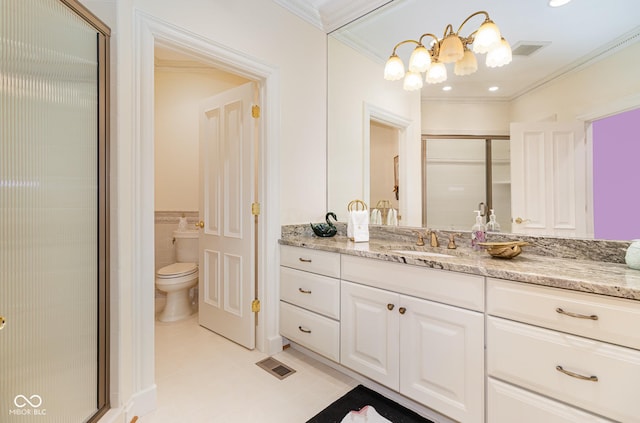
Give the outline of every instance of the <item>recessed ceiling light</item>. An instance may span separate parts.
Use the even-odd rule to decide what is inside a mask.
[[[564,5],[570,2],[572,0],[549,0],[548,5],[551,7],[559,7]]]
[[[492,92],[494,92],[498,90],[500,88],[497,86],[491,86],[493,87],[489,87],[488,90]]]
[[[441,89],[444,91],[450,91],[452,90],[452,86],[445,86]]]

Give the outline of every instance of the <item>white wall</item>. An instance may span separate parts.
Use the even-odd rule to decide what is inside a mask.
[[[422,134],[427,134],[485,135],[508,135],[510,122],[509,117],[509,101],[443,101],[423,100],[421,110]]]
[[[404,180],[420,179],[420,103],[419,92],[406,92],[401,88],[402,81],[389,82],[382,78],[383,66],[358,53],[333,37],[329,37],[329,56],[328,141],[328,209],[336,212],[339,218],[347,213],[347,204],[352,200],[365,198],[364,184],[369,175],[365,175],[364,160],[365,145],[364,136],[369,124],[363,120],[365,105],[370,105],[392,113],[412,122],[405,135],[405,142],[400,142],[399,151],[401,172],[400,187],[407,187],[401,195],[401,209],[406,211],[402,213],[404,225],[419,225],[421,193],[419,185],[408,187]]]
[[[640,92],[640,45],[639,41],[588,67],[568,75],[522,96],[511,102],[510,109],[510,121],[517,122],[536,122],[551,117],[560,122],[572,121],[583,114],[589,114],[607,104],[618,102],[633,95],[638,96]]]
[[[148,154],[138,140],[141,118],[136,103],[136,93],[141,90],[136,80],[139,55],[152,53],[138,50],[136,15],[140,13],[192,34],[200,40],[209,40],[241,55],[266,64],[278,72],[273,78],[278,88],[279,110],[264,111],[281,117],[278,128],[281,163],[278,200],[281,224],[296,223],[324,218],[326,187],[326,34],[291,14],[273,2],[261,0],[184,0],[179,2],[152,0],[85,0],[85,4],[110,26],[112,30],[112,179],[111,221],[112,225],[111,284],[111,363],[111,400],[112,410],[102,421],[128,423],[135,414],[142,414],[155,406],[155,389],[153,347],[153,315],[148,313],[153,304],[153,281],[146,276],[154,270],[140,268],[153,261],[153,221],[140,228],[140,212],[135,206],[143,193],[139,192],[140,177],[149,178],[150,174],[140,175],[139,164]],[[269,290],[274,290],[275,278],[269,277]],[[139,110],[143,115],[150,110]]]
[[[154,79],[155,85],[155,116],[154,120],[155,158],[155,211],[197,211],[199,192],[198,154],[199,146],[199,107],[202,100],[236,86],[249,82],[246,79],[220,70],[191,68],[182,69],[168,66],[156,66]]]
[[[324,217],[326,172],[326,38],[325,34],[270,1],[252,0],[216,1],[188,0],[177,2],[150,0],[140,0],[132,3],[129,13],[135,8],[162,20],[278,68],[280,74],[281,118],[281,163],[287,163],[281,169],[281,219],[283,224],[305,222],[314,217]],[[121,34],[131,42],[133,34]],[[312,157],[312,160],[300,160],[301,157]]]

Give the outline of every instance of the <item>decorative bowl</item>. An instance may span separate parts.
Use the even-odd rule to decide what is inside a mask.
[[[485,247],[487,252],[493,257],[509,259],[513,258],[519,255],[522,251],[522,246],[528,245],[528,243],[523,241],[511,241],[507,242],[482,242],[477,244]]]

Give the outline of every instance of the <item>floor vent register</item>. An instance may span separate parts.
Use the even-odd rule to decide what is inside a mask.
[[[281,380],[296,372],[295,370],[285,365],[274,358],[269,357],[256,363],[260,367],[269,373]]]

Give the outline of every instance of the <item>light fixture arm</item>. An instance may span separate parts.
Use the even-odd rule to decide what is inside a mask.
[[[419,46],[421,43],[420,41],[412,40],[405,40],[400,42],[395,45],[392,52],[392,56],[396,56],[396,52],[397,48],[404,44],[411,43],[413,43]]]
[[[490,22],[491,20],[488,13],[485,11],[479,11],[474,13],[469,16],[462,22],[457,31],[456,34],[459,34],[465,24],[474,17],[481,14],[485,16],[485,18],[484,22]],[[477,30],[473,32],[477,32]],[[471,37],[472,33],[469,37]]]

